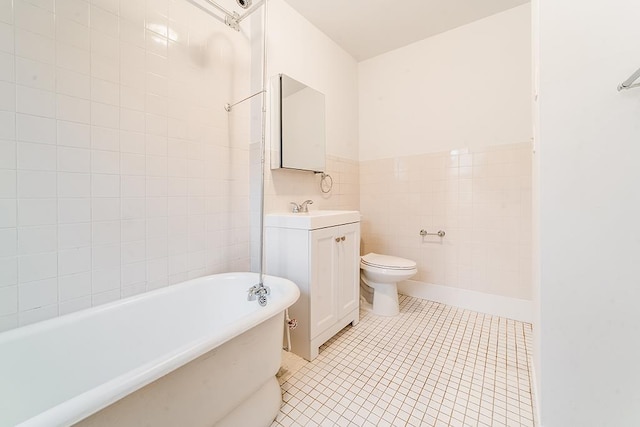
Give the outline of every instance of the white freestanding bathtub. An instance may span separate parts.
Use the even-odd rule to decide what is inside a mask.
[[[277,414],[282,400],[275,374],[279,370],[284,323],[283,311],[297,300],[299,292],[295,284],[285,279],[265,276],[265,284],[272,289],[266,307],[260,307],[257,301],[247,301],[247,289],[257,283],[258,275],[251,273],[230,273],[204,277],[0,334],[0,426],[64,426],[76,424],[90,426],[268,426]]]

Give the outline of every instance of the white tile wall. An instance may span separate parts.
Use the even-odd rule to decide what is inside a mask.
[[[249,93],[249,44],[244,35],[233,31],[184,0],[71,0],[41,1],[0,1],[0,331],[210,273],[249,269],[249,228],[248,205],[249,145],[246,133],[232,128],[249,126],[248,120],[230,120],[222,105]]]
[[[471,151],[465,149],[414,156],[365,161],[360,166],[362,229],[364,252],[376,252],[408,258],[417,261],[419,271],[413,280],[531,300],[531,143],[509,144]],[[443,229],[446,233],[445,239],[418,236],[421,228],[433,232]]]

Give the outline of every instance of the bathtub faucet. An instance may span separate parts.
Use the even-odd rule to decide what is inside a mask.
[[[248,289],[248,294],[247,301],[253,301],[257,299],[260,306],[266,306],[267,302],[267,295],[270,295],[270,288],[261,283],[255,285]]]

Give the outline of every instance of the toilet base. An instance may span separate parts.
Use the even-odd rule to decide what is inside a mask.
[[[364,298],[368,304],[372,306],[373,302],[373,298],[374,292],[373,288],[372,288],[363,281],[361,276],[360,281],[360,294],[361,298]]]
[[[399,303],[398,298],[397,285],[395,282],[391,283],[378,283],[370,281],[363,277],[362,279],[364,283],[374,289],[373,298],[373,307],[372,312],[377,315],[391,317],[399,314]]]

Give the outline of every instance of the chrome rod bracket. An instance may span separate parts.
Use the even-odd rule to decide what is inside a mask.
[[[617,89],[619,92],[623,90],[631,89],[633,88],[640,87],[640,83],[635,83],[637,84],[632,84],[627,86],[623,84],[618,85],[618,89]]]
[[[240,27],[239,22],[240,16],[238,13],[234,12],[231,14],[227,14],[225,17],[225,24],[233,29],[237,31],[240,31]]]
[[[640,78],[640,69],[638,69],[626,80],[618,85],[617,90],[620,91],[637,87],[640,87],[640,83],[638,83],[634,84],[634,82]]]
[[[262,90],[260,91],[255,93],[243,99],[232,104],[228,103],[227,102],[224,106],[225,111],[230,112],[231,112],[233,107],[262,93],[266,92],[266,90]]]
[[[253,13],[256,10],[260,7],[261,7],[265,0],[261,0],[252,6],[242,15],[237,18],[237,22],[238,24]]]

